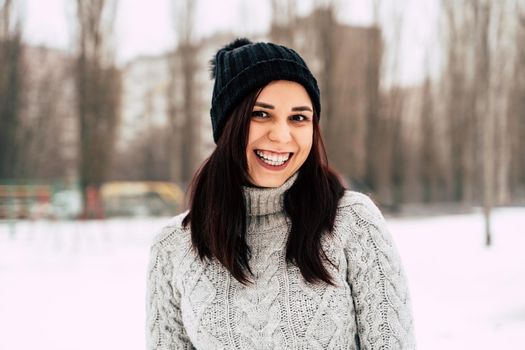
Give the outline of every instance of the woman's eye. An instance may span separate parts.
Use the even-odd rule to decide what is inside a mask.
[[[264,118],[268,117],[268,114],[266,112],[262,111],[253,111],[252,113],[252,117],[260,118]]]
[[[302,121],[306,121],[309,119],[306,116],[302,115],[294,115],[291,117],[293,121],[302,122]]]

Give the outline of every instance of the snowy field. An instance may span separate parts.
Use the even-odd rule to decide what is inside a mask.
[[[0,223],[0,350],[39,349],[65,350],[145,349],[144,332],[145,282],[150,240],[167,219],[153,219],[110,220],[103,222],[18,222],[14,228],[6,223]],[[405,266],[411,290],[418,346],[421,350],[448,349],[525,349],[525,208],[496,209],[493,218],[493,246],[487,249],[483,244],[483,221],[480,213],[424,218],[389,218],[388,223]]]

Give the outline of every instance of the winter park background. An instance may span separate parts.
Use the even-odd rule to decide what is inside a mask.
[[[221,0],[74,0],[0,0],[0,350],[53,349],[143,349],[145,345],[145,301],[146,273],[151,239],[170,218],[185,209],[184,195],[192,175],[214,148],[209,112],[212,83],[207,65],[215,51],[236,37],[246,36],[255,41],[273,41],[293,47],[307,60],[320,85],[323,109],[321,125],[331,166],[338,170],[352,188],[370,195],[385,215],[409,279],[418,349],[525,349],[525,62],[525,0]]]

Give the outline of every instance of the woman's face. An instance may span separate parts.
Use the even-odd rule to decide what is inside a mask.
[[[248,172],[252,184],[260,187],[279,187],[300,168],[307,158],[312,147],[313,133],[313,112],[312,103],[308,94],[304,87],[299,83],[283,80],[279,80],[270,83],[262,89],[255,103],[251,117],[247,147],[247,154]]]

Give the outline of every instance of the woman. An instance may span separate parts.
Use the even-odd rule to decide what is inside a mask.
[[[367,196],[344,189],[337,175],[328,166],[319,126],[321,107],[317,82],[300,56],[289,48],[269,43],[253,43],[246,39],[238,39],[217,52],[212,62],[212,75],[215,80],[211,112],[213,134],[217,147],[194,177],[189,211],[174,218],[159,234],[152,245],[147,294],[147,341],[150,349],[415,349],[408,289],[399,258],[380,212]]]

